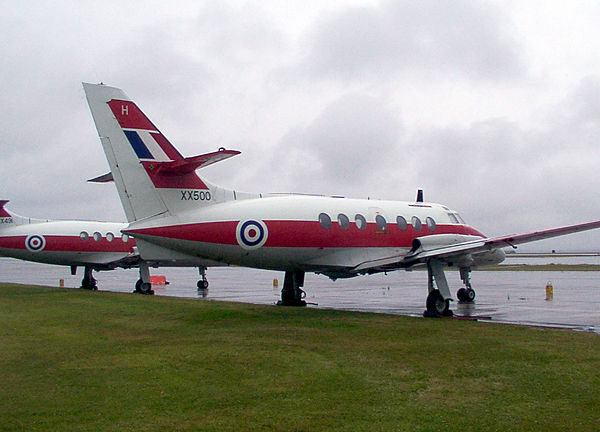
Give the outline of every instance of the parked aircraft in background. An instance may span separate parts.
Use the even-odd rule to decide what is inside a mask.
[[[451,315],[450,304],[452,297],[444,272],[445,267],[458,268],[465,286],[457,291],[458,300],[471,301],[476,297],[469,278],[472,267],[500,263],[506,257],[502,248],[600,227],[599,221],[516,235],[488,237],[464,222],[457,212],[443,205],[423,202],[422,196],[413,202],[349,199],[334,197],[295,195],[250,194],[215,186],[197,175],[197,169],[240,153],[224,149],[195,157],[183,157],[178,151],[122,90],[110,86],[83,83],[92,115],[130,225],[121,232],[135,237],[140,256],[145,261],[164,261],[195,257],[216,263],[283,271],[285,275],[280,304],[304,305],[302,290],[305,272],[322,274],[334,279],[422,266],[427,268],[429,293],[426,302],[426,316]]]
[[[199,290],[208,288],[205,272],[205,265],[220,265],[195,257],[181,257],[177,259],[145,261],[141,259],[137,251],[135,240],[128,235],[120,232],[129,225],[124,223],[73,220],[57,221],[24,217],[8,211],[5,207],[9,200],[0,200],[0,255],[24,260],[71,267],[71,274],[75,275],[78,266],[84,267],[84,274],[80,288],[97,290],[97,282],[91,273],[95,271],[104,271],[119,268],[139,268],[140,277],[135,286],[135,292],[143,294],[153,294],[151,283],[143,283],[143,280],[150,281],[150,267],[199,267],[201,279],[197,283]]]
[[[54,221],[24,217],[8,211],[4,206],[10,201],[0,200],[0,255],[30,261],[67,266],[71,266],[71,274],[75,275],[78,266],[84,267],[84,274],[80,288],[97,290],[97,284],[91,271],[112,270],[119,267],[128,268],[139,265],[140,259],[136,251],[134,239],[121,232],[128,224],[90,221]]]

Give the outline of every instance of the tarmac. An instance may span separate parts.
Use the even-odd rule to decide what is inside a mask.
[[[451,307],[455,315],[454,319],[469,319],[491,323],[506,323],[570,329],[600,334],[600,272],[512,271],[473,271],[471,278],[477,296],[474,303],[453,302]],[[427,291],[427,275],[425,271],[397,272],[331,281],[323,276],[307,274],[305,282],[306,300],[310,307],[395,314],[422,317]],[[209,290],[198,291],[195,284],[198,279],[197,270],[190,268],[162,268],[150,270],[153,275],[165,275],[169,285],[155,287],[155,294],[205,300],[230,301],[260,304],[275,304],[279,298],[283,280],[283,273],[241,268],[212,268],[208,270]],[[62,278],[66,287],[76,288],[80,285],[82,270],[75,276],[71,276],[68,268],[27,262],[0,257],[0,281],[57,286]],[[136,269],[94,273],[100,290],[131,292],[138,277]],[[462,285],[457,271],[446,271],[447,277],[453,293]],[[553,289],[553,298],[546,301],[546,286],[550,283]]]

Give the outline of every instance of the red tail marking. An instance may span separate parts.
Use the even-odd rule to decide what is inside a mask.
[[[8,200],[0,200],[0,217],[11,217],[11,213],[10,215],[4,208],[4,206],[10,201]]]
[[[207,190],[209,189],[205,183],[198,177],[194,171],[181,174],[182,173],[171,173],[161,170],[161,162],[155,162],[143,161],[142,164],[149,176],[152,182],[156,188],[179,189],[200,189]]]
[[[107,103],[122,128],[133,129],[139,129],[153,131],[159,131],[153,124],[134,103],[135,102],[130,101],[116,100],[114,99]]]

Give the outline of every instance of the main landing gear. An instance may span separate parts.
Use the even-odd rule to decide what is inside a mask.
[[[452,299],[447,281],[444,272],[444,263],[435,259],[427,261],[428,279],[428,289],[429,293],[426,302],[426,310],[423,315],[426,317],[451,316],[454,313],[450,309],[450,302]],[[457,297],[461,302],[472,302],[475,297],[475,292],[471,286],[470,281],[470,268],[466,267],[460,267],[460,273],[461,279],[466,286],[458,290]]]
[[[301,288],[304,284],[305,271],[286,271],[285,274],[283,288],[281,292],[281,300],[276,304],[284,306],[306,306],[306,301],[304,301],[306,294]]]
[[[136,282],[135,287],[134,293],[137,293],[147,295],[153,295],[154,293],[151,283],[149,267],[147,263],[143,262],[140,262],[139,272],[140,274],[140,279]]]
[[[85,266],[84,269],[84,276],[81,282],[81,289],[94,290],[98,290],[97,286],[97,282],[95,278],[93,278],[92,274],[93,268],[89,266]],[[73,267],[71,271],[73,275],[74,273]]]

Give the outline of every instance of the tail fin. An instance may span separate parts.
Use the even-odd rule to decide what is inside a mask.
[[[10,200],[0,200],[0,229],[7,227],[27,224],[34,223],[44,222],[48,222],[50,220],[41,219],[37,219],[24,217],[8,211],[5,206]]]
[[[104,85],[83,83],[88,103],[128,220],[133,221],[164,215],[175,214],[190,208],[235,199],[235,193],[209,184],[201,179],[194,171],[199,168],[236,155],[241,152],[222,149],[215,152],[187,158],[183,157],[178,151],[138,107],[122,90]]]

